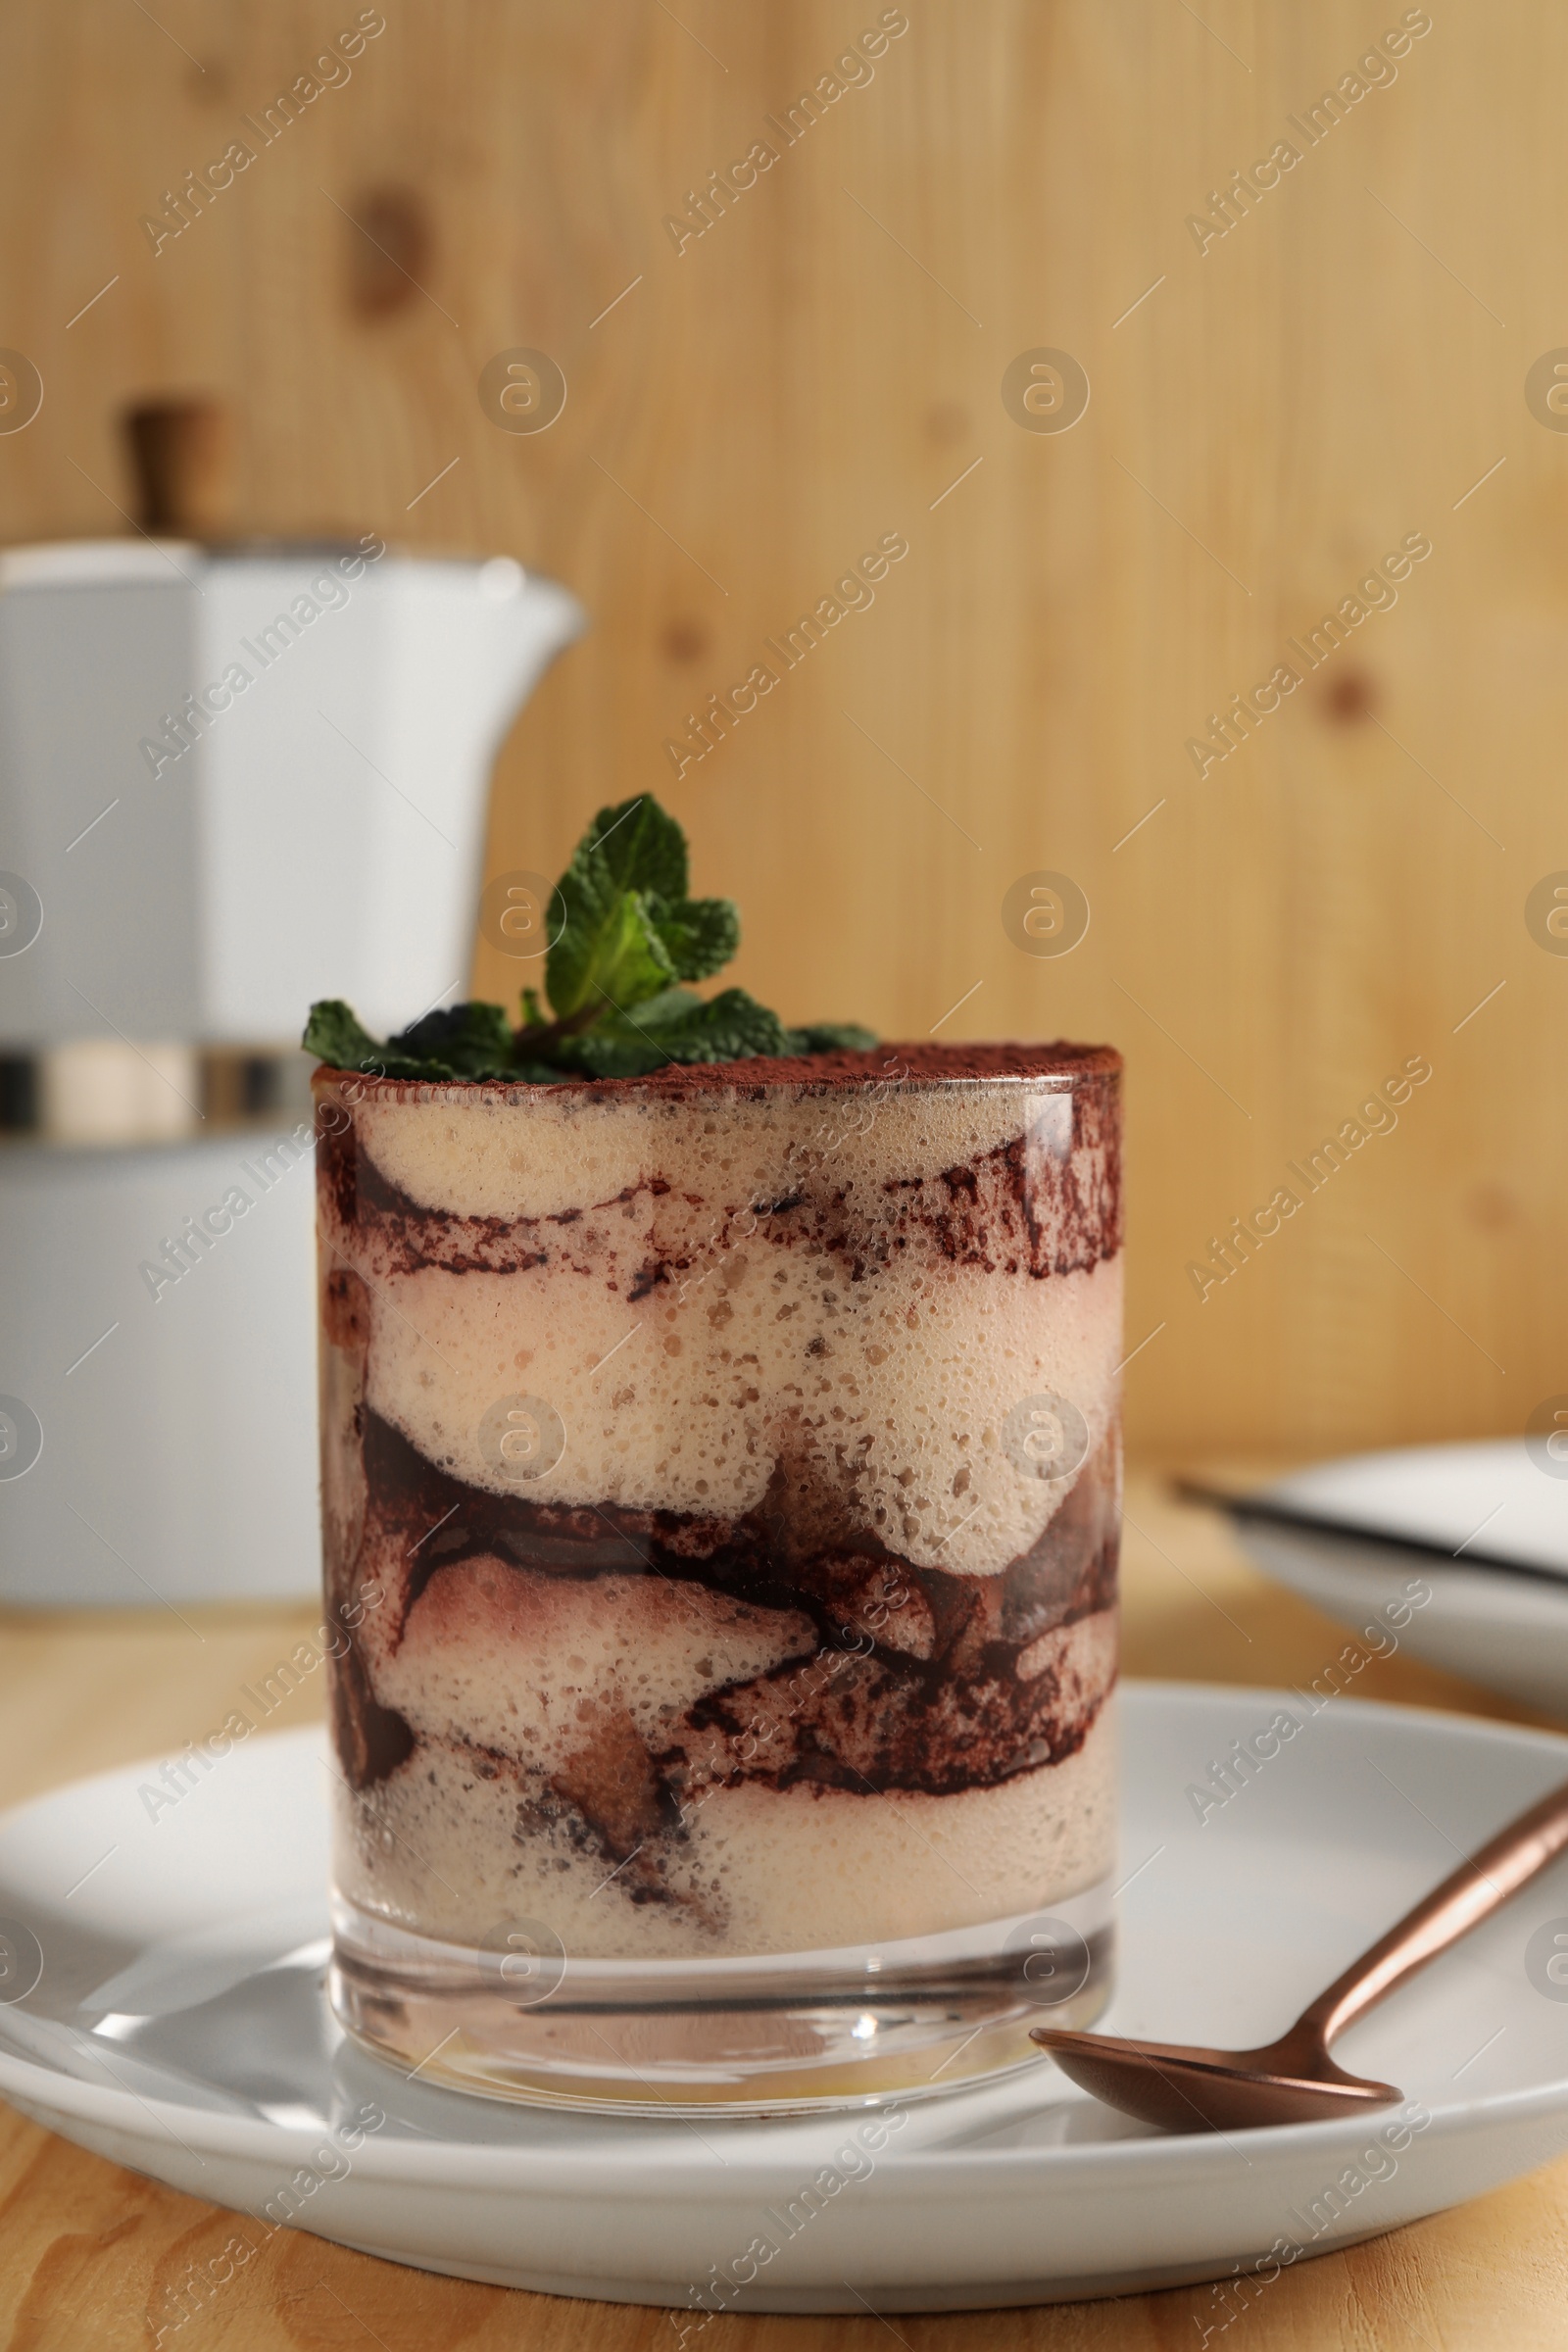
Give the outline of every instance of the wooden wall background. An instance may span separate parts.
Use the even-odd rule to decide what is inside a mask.
[[[0,537],[101,534],[132,504],[120,414],[132,401],[192,393],[223,402],[235,435],[216,519],[242,533],[374,527],[415,548],[510,553],[570,583],[597,618],[523,714],[499,765],[490,865],[555,868],[601,799],[658,789],[695,834],[699,884],[735,891],[748,922],[738,977],[790,1015],[861,1016],[890,1036],[922,1036],[970,989],[941,1034],[1110,1037],[1128,1055],[1132,1279],[1128,1346],[1133,1435],[1146,1451],[1306,1450],[1519,1428],[1567,1379],[1561,1049],[1568,966],[1526,932],[1527,891],[1568,860],[1561,757],[1568,701],[1568,442],[1526,408],[1526,369],[1568,336],[1560,255],[1568,22],[1542,1],[1434,0],[1432,29],[1234,231],[1200,255],[1184,221],[1402,14],[1356,0],[907,0],[908,29],[709,234],[677,254],[661,222],[882,13],[859,0],[385,0],[386,30],[195,225],[154,259],[138,221],[357,15],[314,0],[62,0],[0,20],[1,342],[32,357],[48,388],[36,424],[0,441]],[[685,715],[890,529],[911,552],[718,753],[675,782],[662,745]],[[1246,748],[1199,781],[1183,743],[1408,531],[1434,554]],[[1235,1281],[1200,1304],[1183,1268],[1409,1055],[1433,1078]],[[1026,957],[1001,928],[1007,885],[1036,867],[1076,876],[1094,909],[1088,938],[1063,959]],[[485,361],[519,344],[552,353],[570,384],[564,415],[538,436],[496,430],[475,395]],[[1089,413],[1061,435],[1020,430],[999,396],[1005,366],[1036,345],[1068,349],[1092,379]],[[498,995],[514,972],[480,954],[477,980]]]

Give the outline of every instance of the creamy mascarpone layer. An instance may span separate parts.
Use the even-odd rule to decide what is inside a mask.
[[[1041,1152],[1062,1158],[1073,1149],[1071,1086],[1020,1081],[894,1089],[884,1085],[827,1093],[786,1087],[761,1099],[713,1095],[699,1102],[676,1097],[537,1089],[520,1119],[516,1105],[474,1088],[438,1090],[442,1099],[416,1102],[372,1093],[354,1109],[363,1149],[417,1205],[509,1220],[552,1216],[629,1194],[655,1174],[688,1169],[715,1200],[764,1204],[802,1183],[836,1188],[849,1174],[872,1191],[976,1160],[1027,1131]]]
[[[1044,1531],[1073,1482],[1022,1475],[1008,1447],[1008,1417],[1038,1395],[1065,1398],[1082,1413],[1090,1451],[1103,1439],[1114,1412],[1122,1325],[1120,1257],[1042,1282],[960,1266],[904,1263],[858,1284],[838,1261],[751,1241],[732,1250],[715,1279],[679,1300],[659,1292],[634,1304],[592,1280],[539,1266],[509,1274],[429,1270],[374,1280],[368,1397],[426,1459],[471,1485],[506,1492],[508,1481],[482,1446],[486,1415],[511,1394],[542,1400],[560,1417],[565,1449],[545,1475],[525,1482],[530,1499],[734,1516],[758,1506],[780,1463],[804,1491],[829,1493],[845,1528],[890,1543],[909,1561],[969,1574],[997,1574]]]
[[[1104,1704],[1073,1756],[996,1786],[934,1797],[908,1790],[864,1797],[830,1788],[713,1788],[694,1809],[672,1881],[677,1902],[638,1902],[601,1855],[583,1851],[564,1817],[516,1835],[518,1781],[472,1749],[441,1741],[421,1744],[408,1765],[361,1800],[336,1791],[338,1883],[343,1893],[393,1924],[457,1942],[475,1942],[506,1922],[540,1921],[560,1936],[568,1954],[585,1958],[677,1958],[814,1950],[934,1934],[1046,1907],[1097,1882],[1111,1869],[1116,1849],[1115,1710]]]

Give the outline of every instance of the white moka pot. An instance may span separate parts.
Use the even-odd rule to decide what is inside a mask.
[[[6,1070],[40,1070],[41,1132],[0,1143],[0,1603],[175,1606],[197,1598],[306,1595],[318,1578],[312,1137],[302,1108],[228,1125],[201,1098],[202,1054],[290,1049],[312,999],[343,996],[377,1033],[404,1025],[466,982],[479,897],[489,768],[515,712],[550,661],[585,624],[574,598],[512,563],[408,559],[370,537],[353,545],[225,552],[175,542],[63,544],[0,554],[0,1057]]]

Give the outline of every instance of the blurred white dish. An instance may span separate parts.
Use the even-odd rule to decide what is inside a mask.
[[[1544,1441],[1522,1439],[1409,1448],[1348,1457],[1312,1467],[1228,1503],[1246,1550],[1264,1571],[1358,1633],[1419,1579],[1430,1594],[1396,1632],[1409,1653],[1548,1712],[1568,1715],[1568,1478],[1546,1465]]]
[[[0,1820],[0,1914],[9,1916],[10,1984],[23,1989],[30,1933],[43,1952],[37,1987],[0,2009],[0,2092],[28,2114],[100,2154],[249,2215],[189,2295],[220,2326],[231,2279],[280,2218],[387,2260],[517,2287],[677,2308],[684,2343],[707,2310],[930,2312],[1055,2301],[1216,2278],[1215,2328],[1268,2290],[1286,2262],[1372,2235],[1488,2190],[1568,2148],[1567,1989],[1547,1972],[1568,1949],[1568,1858],[1342,2039],[1345,2065],[1399,2083],[1425,2120],[1400,2130],[1398,2113],[1231,2135],[1159,2138],[1086,2097],[1046,2062],[1003,2082],[884,2112],[854,2114],[767,2121],[614,2119],[490,2102],[405,2078],[344,2041],[323,2000],[326,1854],[320,1732],[249,1740],[152,1819],[140,1792],[160,1768],[134,1767],[57,1791]],[[1108,2030],[1212,2042],[1262,2040],[1467,1851],[1568,1773],[1568,1740],[1359,1701],[1327,1709],[1203,1821],[1189,1792],[1237,1740],[1254,1741],[1285,1702],[1282,1692],[1152,1685],[1124,1691],[1123,1955]],[[756,2279],[714,2296],[750,2261]]]

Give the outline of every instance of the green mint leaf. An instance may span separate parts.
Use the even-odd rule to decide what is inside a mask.
[[[733,956],[741,939],[738,911],[728,899],[688,899],[688,854],[681,826],[647,794],[599,810],[558,887],[565,918],[544,967],[550,1019],[534,987],[521,991],[522,1027],[514,1033],[502,1007],[475,1002],[428,1013],[383,1046],[368,1034],[345,1003],[327,1000],[313,1006],[303,1043],[325,1062],[399,1079],[556,1084],[564,1075],[634,1076],[664,1066],[873,1048],[876,1037],[857,1024],[818,1023],[786,1031],[776,1014],[736,987],[705,1002],[679,983],[710,978]]]
[[[738,918],[720,911],[723,903],[687,900],[687,854],[683,832],[650,794],[599,810],[559,886],[565,923],[547,959],[546,982],[552,1008],[561,1019],[634,1006],[679,979],[707,977],[732,955],[739,935]]]
[[[653,902],[653,921],[680,980],[691,981],[707,978],[721,969],[736,954],[740,940],[739,912],[732,902],[724,899],[685,900],[669,905],[658,899]]]
[[[694,1007],[678,1021],[659,1028],[658,1038],[672,1059],[686,1064],[783,1054],[787,1050],[787,1034],[777,1015],[740,988],[730,988]]]
[[[730,989],[706,1002],[688,998],[684,1004],[670,1002],[685,993],[672,991],[657,1002],[651,1019],[648,1006],[640,1006],[631,1018],[608,1020],[570,1040],[562,1050],[576,1067],[596,1077],[640,1076],[672,1062],[686,1065],[778,1055],[787,1051],[787,1034],[775,1014],[741,989]]]
[[[547,988],[554,1012],[563,1019],[584,1011],[628,1007],[665,989],[676,977],[675,965],[655,929],[649,901],[640,890],[623,888],[611,875],[603,851],[580,847],[558,888],[565,908],[564,926],[549,953],[546,969]]]
[[[667,1027],[677,1024],[703,1001],[687,988],[673,986],[639,1004],[633,1011],[608,1011],[587,1030],[558,1041],[554,1052],[564,1069],[597,1077],[640,1075],[663,1065],[670,1057],[661,1041]]]
[[[362,1026],[350,1007],[343,1001],[329,1000],[313,1003],[301,1043],[305,1050],[334,1067],[357,1070],[376,1060],[383,1051]]]
[[[694,990],[684,986],[672,986],[640,1004],[636,1009],[635,1026],[640,1029],[657,1029],[663,1025],[680,1020],[693,1008],[701,1005],[703,1001]],[[625,1016],[612,1016],[611,1026],[616,1018]]]
[[[685,901],[688,889],[687,847],[683,830],[650,794],[599,810],[579,850],[600,854],[611,880],[620,888],[650,892],[670,903]]]
[[[666,1065],[671,1057],[653,1038],[652,1033],[640,1037],[633,1028],[597,1028],[573,1040],[563,1051],[563,1059],[569,1063],[568,1075],[595,1078],[622,1078],[646,1075]]]
[[[511,1077],[515,1071],[513,1031],[503,1006],[476,1001],[428,1012],[411,1027],[389,1041],[389,1052],[422,1063],[439,1063],[457,1077],[473,1078]]]
[[[874,1033],[860,1025],[850,1023],[815,1023],[790,1030],[788,1051],[793,1054],[834,1052],[870,1052],[879,1042]]]
[[[330,1066],[395,1079],[451,1078],[462,1074],[442,1063],[382,1045],[368,1034],[350,1007],[340,1001],[320,1001],[314,1004],[301,1044]]]

